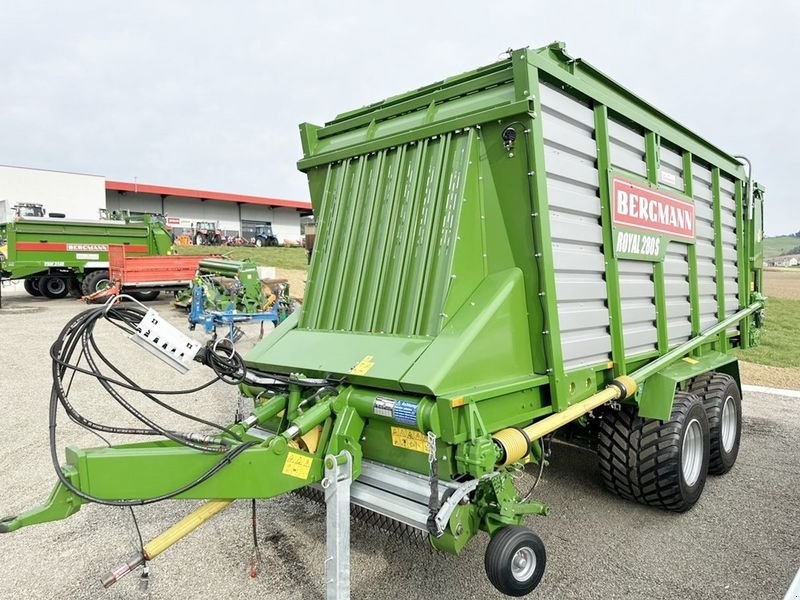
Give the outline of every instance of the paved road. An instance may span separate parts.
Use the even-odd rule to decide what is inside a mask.
[[[553,508],[550,517],[531,517],[529,523],[547,543],[548,569],[534,598],[563,599],[714,598],[781,599],[800,563],[800,400],[759,393],[745,394],[743,444],[738,464],[726,477],[710,479],[700,503],[686,515],[674,515],[628,503],[606,494],[601,488],[593,454],[573,447],[555,446],[553,463],[537,492]],[[247,575],[251,551],[248,504],[240,501],[154,562],[149,598],[197,598],[324,599],[323,569],[325,524],[323,508],[294,496],[259,503],[258,524],[265,565],[254,580]],[[44,500],[54,479],[47,451],[48,347],[68,318],[84,307],[76,302],[33,299],[6,288],[0,318],[0,388],[4,436],[0,437],[0,514],[14,514]],[[99,583],[100,576],[136,550],[129,515],[122,509],[91,505],[65,521],[30,528],[0,538],[0,562],[3,574],[0,598],[143,599],[133,575],[107,592]],[[451,599],[500,597],[486,581],[483,570],[485,535],[473,541],[459,558],[436,554],[356,523],[352,534],[353,598]],[[189,386],[208,377],[202,367],[181,378],[154,358],[142,354],[116,330],[98,331],[98,340],[141,381],[156,386]],[[230,417],[235,403],[235,390],[222,384],[179,402],[182,407],[222,421]],[[196,503],[170,502],[137,510],[145,538],[151,538],[184,515]],[[123,420],[97,386],[76,382],[75,401],[88,414],[111,421]],[[65,421],[59,425],[60,444],[97,445],[97,440]],[[177,324],[183,324],[183,316],[160,302],[157,307]],[[257,329],[250,329],[243,348],[255,341]]]

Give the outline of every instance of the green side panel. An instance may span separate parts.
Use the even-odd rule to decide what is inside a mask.
[[[473,132],[461,132],[436,137],[337,162],[324,172],[325,180],[321,184],[315,180],[323,173],[314,172],[312,189],[322,189],[319,213],[319,230],[306,293],[305,310],[298,326],[303,329],[428,336],[435,335],[441,327],[443,307],[451,270],[471,148],[474,143]]]
[[[523,279],[519,269],[512,269],[488,276],[474,293],[401,380],[404,390],[431,393],[439,396],[455,392],[465,394],[489,381],[499,385],[510,379],[533,376]]]

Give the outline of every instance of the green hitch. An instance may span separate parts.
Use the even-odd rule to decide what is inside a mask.
[[[0,534],[9,533],[26,526],[65,519],[79,511],[80,507],[85,501],[69,490],[59,481],[52,490],[50,495],[45,503],[18,515],[0,519]],[[65,473],[74,485],[77,481],[77,471],[65,467]]]

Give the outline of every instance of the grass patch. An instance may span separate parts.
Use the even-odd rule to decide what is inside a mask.
[[[288,247],[238,247],[216,246],[179,246],[175,248],[179,255],[197,256],[202,255],[221,255],[236,260],[249,259],[260,265],[286,269],[307,270],[307,259],[305,249]]]
[[[800,245],[800,238],[792,236],[777,236],[775,237],[768,237],[764,238],[764,254],[766,258],[770,258],[784,255],[793,251]]]
[[[800,299],[770,298],[767,303],[766,312],[766,318],[761,335],[761,343],[757,347],[745,350],[735,350],[736,355],[741,359],[749,362],[778,367],[800,367],[800,351],[797,344],[800,339]]]

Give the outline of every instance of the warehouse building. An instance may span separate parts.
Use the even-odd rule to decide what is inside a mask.
[[[50,213],[60,213],[71,219],[99,219],[101,209],[113,211],[127,211],[132,214],[163,214],[174,234],[190,233],[196,222],[212,222],[227,236],[239,236],[250,239],[258,225],[270,224],[279,241],[286,244],[299,244],[301,239],[301,217],[311,214],[311,203],[306,201],[154,185],[134,182],[108,180],[102,176],[0,165],[0,202],[9,209],[17,204],[26,203],[41,204]]]

